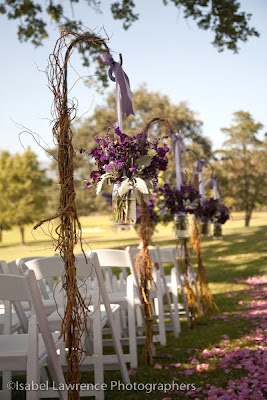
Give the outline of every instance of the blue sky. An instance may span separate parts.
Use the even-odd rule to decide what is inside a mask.
[[[212,33],[199,30],[193,21],[186,21],[178,10],[172,5],[164,7],[161,0],[137,0],[137,9],[140,13],[140,19],[127,31],[123,31],[121,22],[112,20],[107,1],[103,1],[104,5],[102,14],[97,14],[83,4],[74,7],[76,19],[81,18],[86,26],[97,31],[103,26],[110,37],[110,48],[115,52],[122,52],[124,61],[124,68],[130,79],[133,91],[146,81],[149,90],[158,90],[168,95],[173,102],[186,101],[204,123],[204,132],[212,141],[215,148],[219,148],[225,137],[219,128],[229,126],[233,112],[241,109],[251,112],[256,121],[263,123],[266,131],[267,125],[266,100],[267,86],[267,5],[265,0],[241,0],[242,9],[253,13],[251,22],[262,35],[259,39],[253,38],[241,46],[240,52],[236,55],[226,51],[220,53],[211,45]],[[44,70],[58,35],[56,27],[49,23],[51,35],[41,48],[36,49],[30,44],[18,42],[16,34],[16,22],[0,18],[1,48],[2,60],[0,66],[1,105],[0,150],[6,149],[12,152],[23,151],[22,145],[31,147],[43,161],[47,158],[45,152],[37,146],[32,137],[26,134],[18,135],[22,130],[16,123],[25,126],[40,135],[45,143],[53,147],[53,142],[49,120],[51,104],[53,100],[52,95],[46,85],[46,75],[39,70]],[[72,93],[79,101],[78,115],[90,115],[95,105],[103,102],[103,95],[98,94],[93,88],[88,88],[79,80]],[[79,55],[73,54],[72,63],[81,75],[90,75],[92,70],[82,69]],[[73,81],[77,78],[73,72],[69,79]]]

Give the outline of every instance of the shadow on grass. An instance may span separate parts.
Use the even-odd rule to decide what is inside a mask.
[[[203,243],[203,259],[209,275],[210,282],[232,282],[234,278],[245,278],[252,275],[259,275],[266,274],[267,256],[267,227],[263,226],[264,227],[253,228],[248,231],[244,231],[242,235],[230,235],[226,236],[223,242]],[[221,273],[218,273],[218,268],[221,268]]]

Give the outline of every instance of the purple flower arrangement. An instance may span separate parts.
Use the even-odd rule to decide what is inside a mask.
[[[229,209],[224,205],[222,204],[218,204],[217,212],[216,213],[214,219],[214,225],[213,238],[216,239],[222,239],[222,229],[221,225],[223,225],[230,217],[229,213]]]
[[[121,184],[127,180],[129,185],[146,194],[148,193],[147,186],[150,181],[155,187],[158,180],[158,171],[165,171],[168,163],[167,154],[169,150],[167,144],[163,144],[163,146],[159,146],[159,140],[155,139],[149,142],[146,132],[142,132],[134,136],[130,136],[121,132],[119,128],[115,128],[114,134],[108,133],[102,138],[93,136],[97,146],[89,153],[82,149],[81,150],[95,159],[97,167],[97,171],[92,171],[90,178],[87,182],[87,187],[98,186],[98,192],[100,191],[104,180],[111,184]]]
[[[215,223],[224,224],[230,217],[230,213],[228,207],[222,204],[219,204],[216,215],[215,216]]]
[[[219,201],[212,198],[207,198],[195,209],[194,213],[196,217],[203,221],[203,220],[211,222],[216,222],[222,224],[223,224],[230,218],[229,213],[229,208],[222,204],[219,204]]]
[[[188,229],[189,227],[187,213],[193,214],[195,209],[198,207],[200,199],[199,193],[192,185],[183,183],[179,191],[169,184],[165,184],[158,189],[158,208],[164,222],[168,222],[174,220],[175,224],[175,232],[176,238],[181,239],[185,239],[189,237],[189,233]]]
[[[196,208],[194,213],[196,217],[202,221],[207,221],[212,222],[218,210],[218,206],[219,206],[218,202],[219,201],[212,198],[205,198],[201,204],[200,202],[197,208]]]
[[[194,214],[200,203],[200,196],[198,191],[192,185],[183,183],[180,190],[178,190],[174,187],[167,183],[161,187],[157,189],[158,197],[157,205],[161,214],[164,222],[168,222],[172,220],[176,214],[181,213],[185,213]]]
[[[214,238],[221,238],[222,234],[221,225],[225,223],[229,218],[229,210],[224,204],[219,204],[219,200],[216,200],[212,198],[206,198],[195,210],[195,215],[201,222],[201,231],[204,236],[209,236],[210,228],[210,223],[213,222],[214,224]]]
[[[113,210],[113,219],[115,224],[120,225],[135,224],[136,220],[136,200],[140,200],[140,194],[142,194],[146,200],[150,190],[157,185],[158,179],[158,172],[166,170],[168,163],[167,155],[169,148],[166,143],[160,146],[158,139],[148,140],[147,132],[141,132],[133,137],[121,132],[117,127],[112,134],[109,129],[107,133],[102,139],[94,135],[94,139],[97,145],[90,153],[81,148],[80,152],[85,153],[95,159],[98,170],[92,171],[90,178],[86,183],[88,188],[95,186],[98,195],[101,190],[104,182],[114,185],[112,198]]]

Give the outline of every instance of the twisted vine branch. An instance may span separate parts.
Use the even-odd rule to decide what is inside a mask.
[[[75,245],[80,242],[82,249],[82,231],[77,212],[75,200],[76,196],[74,185],[74,151],[72,143],[72,133],[71,124],[76,115],[75,104],[68,100],[68,87],[67,83],[68,71],[68,63],[75,45],[82,42],[90,42],[97,46],[103,46],[108,53],[109,49],[104,40],[93,33],[86,32],[81,34],[62,31],[60,37],[57,41],[53,52],[50,56],[47,72],[49,87],[54,96],[53,108],[52,113],[54,120],[52,132],[57,144],[58,150],[57,160],[58,164],[60,191],[60,198],[58,211],[55,215],[39,222],[34,228],[35,230],[45,222],[60,218],[60,222],[56,229],[57,237],[55,246],[64,262],[64,272],[62,278],[62,285],[66,293],[66,305],[61,330],[67,349],[67,384],[74,384],[75,389],[68,391],[68,400],[75,400],[80,399],[79,389],[80,377],[80,367],[84,354],[82,339],[83,333],[87,331],[87,324],[89,316],[88,306],[80,292],[76,272],[74,250]]]

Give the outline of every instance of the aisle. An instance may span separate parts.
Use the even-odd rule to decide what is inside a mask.
[[[190,356],[187,358],[192,367],[179,371],[179,375],[190,376],[193,383],[195,374],[199,374],[197,380],[200,381],[202,377],[204,386],[198,386],[195,390],[187,392],[186,397],[198,400],[202,399],[213,400],[259,400],[267,398],[267,278],[261,277],[253,277],[247,279],[245,282],[237,281],[238,284],[246,283],[247,289],[243,294],[251,299],[246,301],[239,300],[240,312],[224,313],[221,315],[211,317],[211,320],[222,320],[231,324],[236,324],[240,321],[248,321],[250,327],[253,323],[253,329],[243,329],[239,331],[240,337],[231,341],[228,335],[222,335],[222,344],[199,351],[195,349],[190,349]],[[212,381],[212,372],[217,370],[226,376],[226,384],[221,386],[216,386]],[[164,397],[164,400],[178,399],[176,392],[169,392],[168,397]],[[226,296],[236,297],[238,293],[230,293]],[[170,364],[167,368],[172,368],[176,364]],[[178,381],[176,372],[174,379]]]

